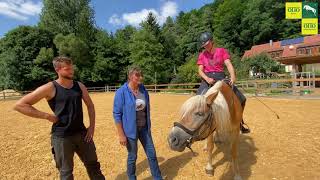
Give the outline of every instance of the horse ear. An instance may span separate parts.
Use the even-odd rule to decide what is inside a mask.
[[[218,91],[214,92],[210,93],[212,94],[206,95],[206,102],[209,106],[210,105],[213,103],[217,96],[219,92],[220,91]]]
[[[219,82],[216,82],[214,86],[209,89],[205,95],[206,99],[206,103],[209,105],[211,105],[213,103],[217,96],[223,84],[223,82],[221,81],[217,81]]]

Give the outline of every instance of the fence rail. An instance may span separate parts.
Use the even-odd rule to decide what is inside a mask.
[[[256,80],[238,81],[237,86],[240,90],[246,93],[259,94],[277,93],[294,94],[298,94],[319,93],[320,96],[320,88],[315,87],[316,82],[320,82],[320,78],[306,78],[304,79],[276,79],[260,80]],[[163,84],[145,85],[146,89],[151,92],[195,92],[201,83],[184,83],[182,84]],[[14,99],[19,98],[32,91],[22,91],[14,92],[2,91],[0,94],[0,100],[7,99]],[[102,87],[87,87],[88,91],[92,93],[101,92],[113,92],[117,90],[120,86],[106,86]]]

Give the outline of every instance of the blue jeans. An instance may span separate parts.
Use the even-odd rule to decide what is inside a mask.
[[[156,153],[151,135],[146,126],[145,128],[139,129],[138,128],[137,135],[137,139],[127,138],[128,139],[127,148],[128,152],[127,167],[127,171],[128,179],[131,180],[136,180],[136,173],[135,175],[136,169],[136,163],[138,146],[138,139],[139,139],[142,145],[147,156],[151,172],[153,179],[158,180],[162,180],[162,178],[160,170],[157,159]]]

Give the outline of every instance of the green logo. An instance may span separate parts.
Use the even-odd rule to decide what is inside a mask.
[[[302,18],[318,18],[318,3],[304,2],[302,4]]]

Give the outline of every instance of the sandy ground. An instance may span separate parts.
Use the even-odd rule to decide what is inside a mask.
[[[273,114],[254,98],[249,98],[244,116],[252,131],[249,135],[241,135],[239,151],[239,162],[242,179],[252,179],[256,180],[265,179],[320,179],[320,117],[319,112],[320,100],[271,99],[267,98],[262,100],[279,114],[279,120]],[[50,131],[51,125],[48,121],[30,118],[12,111],[12,106],[16,101],[0,101],[0,179],[58,179],[58,173],[52,162],[50,147]],[[230,158],[226,145],[218,145],[219,149],[214,149],[215,156],[213,162],[215,170],[214,177],[208,177],[203,170],[206,164],[206,154],[202,152],[203,141],[193,145],[194,150],[198,155],[193,157],[189,150],[181,153],[171,151],[168,147],[166,139],[175,119],[177,119],[180,106],[191,95],[151,94],[152,132],[162,173],[169,179],[231,179]],[[125,149],[119,145],[112,116],[113,93],[91,94],[97,111],[95,139],[98,156],[103,172],[108,179],[126,179],[126,161],[127,153]],[[137,163],[137,171],[138,179],[146,179],[151,180],[148,164],[143,150],[140,145]],[[74,171],[75,179],[88,179],[87,172],[79,159],[75,154],[75,167]],[[50,112],[46,102],[42,101],[35,106],[44,111]],[[86,114],[86,125],[88,119]]]

